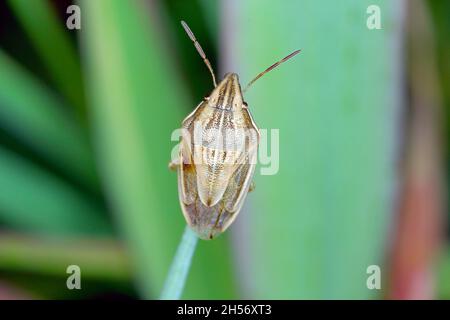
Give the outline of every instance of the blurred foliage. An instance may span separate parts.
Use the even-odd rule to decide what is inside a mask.
[[[73,106],[77,109],[78,115],[81,118],[85,117],[85,105],[80,64],[73,46],[66,31],[65,23],[61,23],[51,3],[46,1],[9,0],[11,8],[14,12],[29,36],[42,60],[57,85]]]
[[[442,98],[444,106],[444,114],[443,125],[445,132],[445,138],[446,146],[445,150],[446,154],[447,175],[450,179],[450,57],[450,42],[449,38],[450,30],[450,2],[443,0],[428,0],[427,2],[432,16],[432,20],[434,24],[434,32],[436,40],[436,48],[434,48],[436,53],[438,64],[438,70],[440,77],[440,89],[442,93]],[[447,229],[450,230],[450,210],[447,215],[449,217],[447,221]],[[447,192],[450,199],[450,188]]]
[[[250,296],[260,298],[353,298],[362,299],[374,297],[374,292],[366,289],[367,269],[369,265],[383,265],[393,192],[396,186],[394,169],[397,120],[401,101],[401,52],[398,47],[390,44],[401,42],[401,6],[396,1],[341,1],[327,4],[324,11],[324,1],[299,1],[271,7],[270,16],[258,9],[260,1],[245,1],[236,11],[253,13],[250,18],[243,14],[237,22],[241,30],[234,38],[234,47],[238,49],[236,66],[245,82],[264,67],[294,49],[303,48],[300,55],[256,84],[248,93],[247,100],[257,122],[263,129],[279,128],[280,142],[280,167],[277,175],[257,176],[257,190],[251,197],[251,206],[245,217],[239,242],[244,242],[253,259],[241,259]],[[379,5],[383,14],[383,29],[369,31],[360,15],[371,4]],[[264,29],[264,37],[256,36]]]
[[[130,278],[130,270],[127,256],[121,245],[110,239],[106,239],[100,240],[87,237],[83,239],[72,239],[66,238],[56,242],[50,239],[43,237],[38,239],[10,234],[0,235],[0,259],[2,262],[2,267],[13,269],[17,272],[33,272],[37,274],[51,276],[61,276],[61,270],[65,270],[70,265],[76,263],[82,269],[83,275],[83,279],[90,279],[120,281],[128,281]],[[105,265],[110,266],[105,269]]]
[[[344,0],[337,3],[307,0],[278,3],[269,1],[164,1],[80,0],[83,29],[70,31],[65,28],[66,9],[73,1],[11,0],[1,4],[0,57],[0,217],[0,235],[0,278],[38,298],[98,298],[118,295],[157,299],[185,225],[178,202],[176,175],[166,170],[175,141],[169,141],[172,132],[213,86],[209,74],[178,21],[186,20],[200,41],[220,79],[226,71],[239,72],[244,85],[258,72],[295,49],[304,49],[300,55],[255,84],[246,97],[256,121],[263,129],[280,128],[280,172],[272,177],[256,174],[257,186],[230,232],[211,242],[199,241],[183,298],[378,298],[366,288],[366,266],[384,263],[396,184],[395,160],[398,155],[399,110],[402,99],[402,31],[403,7],[399,1]],[[442,84],[449,104],[448,33],[450,10],[446,1],[430,1],[439,42]],[[66,265],[79,264],[86,278],[82,293],[65,291]],[[371,4],[380,4],[383,16],[383,30],[369,31],[366,26],[366,7]]]
[[[73,186],[13,154],[0,148],[0,219],[9,225],[25,230],[31,230],[37,233],[44,233],[65,235],[78,234],[94,234],[103,235],[111,232],[111,225],[107,222],[102,214],[102,209],[100,205],[83,194]]]
[[[146,10],[142,3],[117,1],[87,1],[81,3],[85,11],[85,30],[82,34],[87,61],[86,67],[92,111],[93,128],[103,177],[107,183],[106,191],[136,262],[137,284],[146,298],[154,297],[160,291],[170,263],[181,235],[183,223],[176,194],[176,176],[166,169],[173,145],[167,142],[171,133],[180,123],[187,108],[195,104],[188,96],[173,65],[166,58],[166,48],[160,44],[165,37],[154,30],[166,30],[163,26],[155,25],[155,20],[147,21]],[[200,246],[195,259],[204,263],[192,269],[190,277],[197,284],[188,290],[187,297],[230,297],[233,286],[227,254],[226,238]],[[221,277],[216,277],[209,270],[213,270]]]
[[[450,136],[450,111],[450,58],[450,42],[448,36],[450,32],[450,2],[443,0],[427,0],[428,6],[432,15],[432,21],[434,22],[434,26],[436,42],[436,46],[435,51],[438,59],[440,76],[441,76],[441,88],[443,92],[443,97],[446,110],[446,119],[447,137]]]
[[[432,17],[432,21],[434,25],[434,34],[436,41],[435,51],[438,63],[438,70],[440,77],[440,89],[442,93],[442,97],[444,108],[443,127],[445,131],[444,140],[446,143],[445,150],[446,156],[447,182],[450,178],[450,42],[449,38],[450,30],[450,2],[445,0],[427,0],[428,7]],[[440,269],[438,285],[439,290],[439,297],[446,299],[450,299],[450,268],[448,250],[445,258],[441,259],[443,262]],[[450,210],[447,213],[447,244],[449,240],[450,220]],[[450,189],[447,187],[447,199],[450,199]]]
[[[80,126],[64,109],[62,102],[38,80],[18,65],[8,56],[0,50],[0,65],[2,72],[0,76],[0,102],[3,106],[0,110],[0,122],[3,128],[17,139],[33,149],[48,161],[85,185],[94,188],[96,181],[94,163],[85,133]]]

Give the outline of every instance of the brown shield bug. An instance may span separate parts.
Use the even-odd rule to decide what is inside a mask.
[[[259,131],[243,98],[243,93],[257,80],[271,70],[300,52],[300,50],[295,51],[271,66],[259,74],[241,91],[238,75],[234,73],[228,73],[218,85],[211,65],[199,43],[185,21],[180,22],[212,75],[213,82],[215,87],[209,96],[204,98],[194,110],[182,122],[179,157],[176,161],[170,163],[169,168],[178,170],[178,179],[179,199],[184,216],[188,224],[197,234],[202,239],[212,239],[226,230],[238,215],[247,194],[253,188],[252,183],[253,174],[255,169],[257,150],[259,142]]]

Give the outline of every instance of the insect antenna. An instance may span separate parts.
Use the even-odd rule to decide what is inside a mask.
[[[296,50],[290,54],[272,65],[266,69],[262,72],[257,75],[254,79],[247,84],[243,91],[244,92],[255,82],[264,75],[278,66],[284,62],[288,60],[296,55],[302,51],[300,50]]]
[[[197,40],[194,34],[189,27],[185,21],[181,21],[181,25],[182,25],[185,31],[191,40],[193,41],[194,45],[198,52],[201,57],[208,68],[212,76],[213,81],[215,88],[217,85],[215,75],[211,65],[204,52],[201,46]]]

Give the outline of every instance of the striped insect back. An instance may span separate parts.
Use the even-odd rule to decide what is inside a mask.
[[[226,230],[238,215],[247,194],[250,190],[256,163],[259,140],[259,131],[244,100],[238,76],[234,73],[228,73],[218,85],[210,63],[190,28],[182,20],[182,25],[211,73],[215,89],[182,121],[182,134],[180,144],[179,158],[170,164],[170,168],[176,168],[178,173],[179,199],[184,216],[189,226],[203,239],[212,239]],[[246,90],[263,75],[300,51],[296,51],[273,65],[261,73],[247,85]]]

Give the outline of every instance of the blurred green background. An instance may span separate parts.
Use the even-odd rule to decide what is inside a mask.
[[[245,96],[259,128],[279,130],[279,171],[274,175],[261,175],[258,165],[255,191],[248,195],[244,208],[230,230],[214,241],[199,241],[182,298],[199,299],[259,298],[264,299],[450,299],[450,252],[448,246],[448,211],[450,74],[450,2],[443,0],[343,0],[338,2],[303,0],[277,2],[265,0],[228,1],[198,0],[139,1],[105,0],[89,1],[11,0],[0,2],[0,299],[157,299],[185,225],[178,202],[176,175],[166,168],[174,145],[170,135],[197,103],[213,89],[210,75],[180,25],[180,19],[187,20],[220,78],[227,72],[238,72],[243,85],[266,67],[299,47],[303,52],[256,83]],[[66,27],[67,7],[76,3],[81,9],[81,30],[70,30]],[[79,265],[82,273],[82,290],[67,290],[68,265]],[[366,285],[368,265],[381,266],[381,290],[369,290]],[[380,7],[381,29],[370,30],[366,25],[369,5]]]

